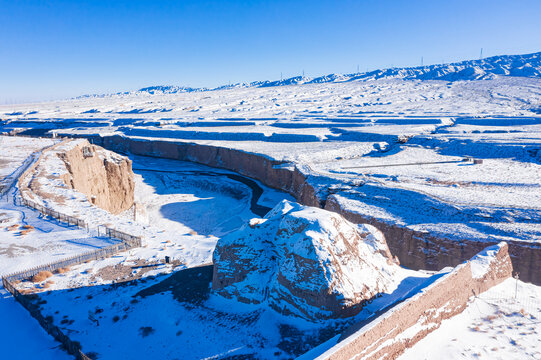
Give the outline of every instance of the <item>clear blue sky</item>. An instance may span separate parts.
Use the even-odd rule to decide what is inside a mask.
[[[453,0],[401,1],[381,0],[243,1],[239,0],[149,1],[136,0],[122,1],[57,1],[0,0],[0,104],[68,97],[91,93],[102,93],[132,90],[151,85],[217,86],[222,84],[279,78],[282,71],[285,77],[300,75],[304,69],[306,76],[355,72],[358,64],[361,70],[398,66],[418,66],[422,55],[426,64],[478,58],[481,46],[485,55],[530,53],[541,51],[541,0]]]

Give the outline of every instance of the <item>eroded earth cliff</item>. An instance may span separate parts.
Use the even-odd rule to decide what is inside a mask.
[[[133,205],[134,197],[134,184],[131,160],[125,157],[91,144],[86,141],[80,141],[72,149],[58,154],[65,164],[68,173],[63,175],[64,182],[70,187],[85,194],[92,203],[112,213],[116,214],[128,209]]]
[[[92,144],[85,140],[68,140],[44,152],[36,166],[31,179],[27,185],[22,185],[22,192],[30,190],[30,196],[36,195],[41,201],[53,201],[61,204],[68,200],[79,196],[72,191],[84,194],[89,202],[116,215],[132,207],[134,200],[134,177],[131,161],[125,157]]]

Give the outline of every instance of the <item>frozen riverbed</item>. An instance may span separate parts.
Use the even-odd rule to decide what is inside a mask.
[[[180,234],[186,233],[219,236],[237,228],[251,218],[263,216],[282,199],[292,199],[289,195],[269,188],[253,180],[231,172],[223,171],[188,162],[137,156],[133,156],[133,168],[136,175],[136,201],[140,215],[138,221],[145,222],[166,229],[174,229]]]

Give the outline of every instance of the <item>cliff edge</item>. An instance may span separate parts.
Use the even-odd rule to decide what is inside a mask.
[[[91,144],[86,140],[79,139],[77,140],[67,140],[43,152],[38,162],[23,176],[24,180],[20,182],[20,189],[27,199],[46,205],[52,203],[74,209],[69,204],[75,201],[88,202],[114,214],[118,214],[132,207],[134,200],[134,194],[135,186],[131,160],[125,157]]]
[[[117,214],[130,208],[134,201],[134,177],[131,160],[125,157],[91,144],[85,140],[77,142],[71,149],[58,153],[59,158],[63,160],[68,172],[62,175],[65,184],[69,187],[85,194],[91,203],[112,213]]]

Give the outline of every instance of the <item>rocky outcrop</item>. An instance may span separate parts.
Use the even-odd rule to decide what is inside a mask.
[[[313,207],[308,207],[284,200],[262,219],[253,219],[251,223],[219,240],[213,254],[214,270],[212,287],[215,292],[227,298],[234,298],[246,303],[265,304],[282,314],[293,315],[311,320],[346,317],[356,315],[368,301],[387,289],[397,268],[381,233],[371,226],[352,224],[337,214]]]
[[[76,145],[64,151],[59,151],[58,155],[63,161],[67,170],[62,176],[64,183],[69,187],[85,194],[90,202],[112,213],[117,214],[130,208],[134,201],[134,177],[131,160],[123,156],[111,152],[85,141],[78,141]]]

